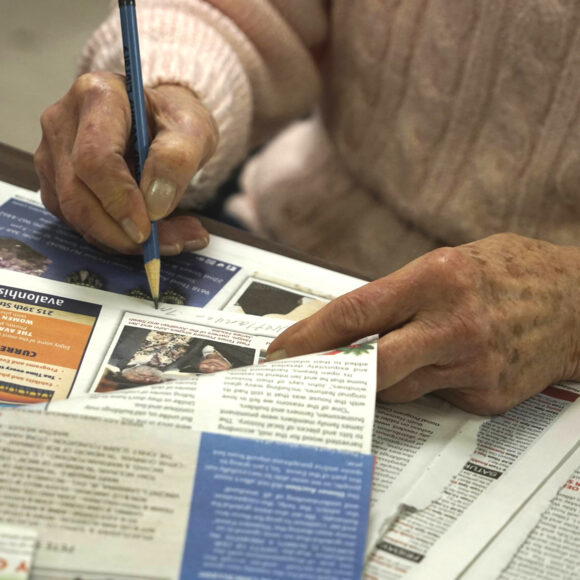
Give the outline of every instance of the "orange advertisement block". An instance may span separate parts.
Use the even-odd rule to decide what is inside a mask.
[[[62,320],[55,317],[27,314],[18,316],[18,323],[13,323],[9,326],[4,326],[8,322],[16,319],[12,316],[7,316],[0,308],[0,356],[4,355],[57,365],[69,368],[77,368],[93,328],[94,318],[89,325],[86,321],[77,322]]]
[[[11,295],[22,300],[0,300],[0,405],[14,405],[66,398],[71,390],[100,310],[99,305],[14,289],[9,289],[0,286],[0,296],[4,296],[11,290]]]

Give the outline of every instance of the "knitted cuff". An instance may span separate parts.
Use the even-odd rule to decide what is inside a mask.
[[[246,48],[249,42],[225,16],[200,0],[177,0],[165,2],[161,8],[156,0],[141,0],[138,9],[139,38],[144,82],[147,87],[166,83],[180,84],[192,89],[212,114],[218,126],[220,138],[216,152],[192,181],[193,193],[185,195],[180,207],[197,208],[209,200],[216,188],[245,157],[248,151],[252,118],[252,91],[244,68],[230,42],[233,38],[236,46]],[[114,9],[107,19],[90,39],[81,57],[80,73],[95,70],[107,70],[124,74],[122,42],[118,10]]]

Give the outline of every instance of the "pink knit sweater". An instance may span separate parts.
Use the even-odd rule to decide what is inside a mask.
[[[144,77],[147,83],[178,82],[194,88],[214,115],[220,130],[220,146],[184,206],[196,208],[247,154],[250,148],[284,128],[248,166],[243,177],[243,194],[230,205],[263,235],[376,277],[441,244],[461,244],[499,231],[513,231],[563,244],[580,244],[580,4],[573,0],[187,0],[139,0],[138,9]],[[82,69],[123,70],[118,14],[114,12],[92,37],[83,55]],[[287,124],[314,111],[310,118]]]

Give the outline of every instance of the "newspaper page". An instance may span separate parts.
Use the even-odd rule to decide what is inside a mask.
[[[142,257],[138,256],[106,255],[84,241],[82,237],[52,215],[42,206],[38,195],[1,183],[0,196],[0,253],[3,268],[30,274],[45,278],[142,298],[148,298],[147,282],[143,277]],[[212,260],[197,254],[185,254],[176,258],[163,258],[160,291],[164,301],[179,304],[187,304],[202,307],[240,270],[239,266],[220,260]]]
[[[85,417],[61,416],[4,410],[0,412],[0,512],[6,525],[32,527],[39,537],[31,574],[36,580],[95,579],[259,578],[354,579],[361,575],[373,462],[372,456],[192,432],[186,437],[177,429],[116,423]]]
[[[451,578],[467,572],[473,561],[497,536],[502,537],[504,529],[524,509],[529,498],[533,498],[544,485],[574,451],[578,444],[578,426],[580,422],[580,405],[578,401],[580,385],[572,383],[563,383],[552,386],[529,402],[530,407],[535,404],[534,412],[543,414],[550,423],[530,447],[510,469],[502,473],[484,495],[472,504],[449,530],[425,560],[425,570],[418,577],[429,577],[427,571]],[[461,546],[462,554],[450,562],[447,555],[452,546],[456,549]],[[534,422],[530,421],[530,428],[541,429],[538,417]],[[517,547],[517,542],[513,547],[512,555]],[[567,476],[575,469],[570,467]],[[559,484],[564,483],[562,475]],[[533,416],[528,414],[528,421]]]
[[[580,449],[577,443],[574,450],[553,474],[543,483],[541,487],[523,506],[479,556],[467,569],[461,577],[471,580],[492,578],[511,579],[526,579],[531,578],[542,580],[557,578],[573,578],[580,577],[580,546],[578,540],[578,530],[580,526]]]
[[[282,441],[370,452],[376,385],[376,348],[374,343],[366,342],[316,355],[263,364],[265,351],[270,341],[289,325],[289,321],[181,306],[164,306],[154,317],[148,304],[131,297],[117,297],[112,309],[102,300],[104,293],[48,280],[36,280],[35,291],[29,291],[30,276],[5,271],[0,290],[34,299],[48,297],[63,308],[71,304],[98,312],[88,343],[78,335],[64,336],[60,320],[51,317],[46,325],[42,319],[41,330],[49,329],[52,343],[59,344],[66,340],[83,354],[81,362],[61,369],[55,357],[36,362],[19,351],[17,338],[10,334],[14,363],[1,370],[8,373],[0,384],[0,392],[7,393],[3,405],[17,406],[32,402],[41,402],[53,409],[62,401],[68,410],[129,421],[136,420],[258,438],[275,438]],[[49,391],[49,368],[55,376],[57,371],[78,377],[67,401]],[[49,338],[38,330],[33,314],[29,313],[27,344],[35,346],[37,340],[47,346]],[[14,400],[25,388],[28,400]],[[0,304],[0,317],[13,317],[11,309],[5,315]],[[248,374],[243,370],[252,364],[255,368]],[[19,376],[11,369],[23,368]],[[31,397],[42,390],[43,396]]]
[[[500,580],[514,580],[533,577],[538,580],[548,580],[553,578],[580,577],[580,541],[578,532],[580,525],[580,454],[577,449],[572,461],[568,462],[565,467],[569,469],[570,465],[575,465],[575,469],[569,475],[533,530],[500,576]],[[552,479],[562,481],[560,477]]]
[[[98,290],[35,278],[34,290],[47,296],[51,306],[63,306],[64,302],[59,305],[54,301],[62,298],[99,306],[100,309],[96,320],[91,321],[92,331],[85,353],[89,352],[90,356],[83,356],[80,367],[76,369],[77,377],[76,383],[82,387],[77,391],[77,395],[85,395],[90,385],[95,385],[105,372],[118,372],[122,370],[120,363],[116,364],[106,355],[113,352],[120,340],[125,327],[148,332],[155,329],[165,331],[173,329],[158,325],[177,325],[179,329],[196,327],[200,335],[189,339],[209,339],[213,336],[214,348],[224,341],[224,330],[230,336],[237,336],[237,330],[251,334],[250,338],[237,337],[234,341],[241,340],[236,346],[246,348],[249,341],[254,343],[253,361],[260,363],[260,353],[268,342],[267,335],[274,336],[287,326],[287,321],[270,317],[247,317],[228,312],[220,312],[177,305],[164,304],[156,317],[145,316],[152,311],[149,303],[138,298],[126,296],[117,296],[114,304],[115,308],[105,307],[111,295]],[[323,417],[329,424],[319,426],[303,425],[293,433],[279,422],[277,427],[272,419],[277,416],[271,411],[285,407],[278,406],[275,399],[263,399],[265,408],[259,411],[255,408],[257,400],[261,398],[263,379],[256,383],[252,393],[239,393],[239,385],[232,389],[235,398],[234,411],[213,405],[215,395],[213,387],[208,387],[212,380],[210,376],[197,375],[181,368],[163,369],[164,376],[169,379],[179,377],[184,371],[189,374],[189,383],[199,381],[208,388],[202,389],[208,395],[203,397],[210,412],[205,412],[198,415],[210,419],[213,415],[215,429],[216,417],[216,409],[220,409],[221,414],[217,424],[218,432],[265,438],[268,432],[274,432],[274,438],[285,436],[288,441],[298,442],[297,436],[305,443],[330,445],[338,443],[345,449],[363,449],[367,452],[370,440],[368,423],[366,429],[353,429],[352,411],[341,414],[350,421],[351,432],[347,435],[347,421],[337,422],[331,417]],[[396,510],[407,503],[414,509],[419,509],[431,500],[438,487],[433,486],[434,474],[441,480],[449,481],[452,476],[449,472],[462,456],[451,453],[454,446],[447,443],[442,447],[446,450],[435,464],[439,467],[430,467],[427,458],[440,453],[434,451],[436,447],[425,446],[424,463],[419,460],[421,453],[417,454],[417,461],[412,461],[398,474],[393,473],[393,467],[401,459],[378,452],[377,473],[390,473],[399,477],[398,484],[399,490],[406,489],[405,481],[410,481],[412,472],[430,472],[430,482],[426,489],[418,484],[413,486],[421,500],[401,498],[395,493],[388,495],[388,476],[382,484],[377,484],[378,493],[386,494],[387,500],[374,502],[371,520],[371,530],[374,536],[381,533]],[[147,403],[139,400],[146,394],[130,399],[130,389],[118,389],[113,393],[98,392],[93,396],[111,397],[116,394],[115,405],[103,401],[102,405],[107,408],[108,413],[120,417],[118,402],[123,401],[122,406],[126,415],[134,413],[137,418],[139,413],[154,417],[155,422],[162,424],[178,424],[191,426],[193,419],[184,409],[183,404],[195,408],[196,404],[181,395],[189,390],[196,393],[200,390],[187,385],[182,385],[180,381],[171,380],[166,384],[171,384],[174,390],[170,399],[156,391],[154,387],[141,387],[139,391],[150,390],[151,400]],[[30,276],[13,272],[4,272],[3,281],[8,289],[26,291],[31,287]],[[313,397],[323,394],[328,398],[317,402],[324,413],[335,403],[328,400],[330,393],[335,394],[333,388],[321,388],[319,393],[311,393],[309,403],[317,404]],[[462,443],[464,447],[475,446],[474,442],[464,434],[460,437],[451,437],[451,441]],[[408,554],[399,550],[394,541],[379,544],[393,552]],[[419,435],[419,441],[427,435],[427,441],[435,442],[436,429],[431,433]],[[98,406],[91,408],[96,403],[91,399],[87,406],[90,412],[99,413]],[[126,343],[134,347],[145,340],[146,334],[142,341],[135,340],[135,336]],[[440,423],[451,434],[455,428],[445,421]],[[56,344],[61,343],[62,334],[57,332],[52,339]],[[25,360],[23,353],[11,353],[14,359]],[[369,567],[377,562],[376,555],[382,553],[380,549],[375,552]],[[405,419],[410,425],[414,422],[418,425],[417,418],[410,417]],[[171,408],[160,408],[160,400],[166,401]],[[233,377],[245,367],[229,371]],[[377,426],[388,424],[388,421],[378,419]],[[272,387],[272,392],[278,395],[284,391]],[[7,323],[24,325],[25,323],[7,320]],[[308,416],[302,415],[302,421],[311,421]],[[290,400],[293,406],[298,400],[293,396]],[[388,446],[396,456],[396,446]],[[49,405],[57,405],[56,396]],[[52,324],[41,326],[41,328],[53,328]],[[21,335],[31,341],[36,337]],[[371,375],[374,371],[367,366],[367,370]],[[31,316],[35,314],[28,311],[25,316]],[[140,406],[137,410],[133,406],[133,402]],[[340,406],[341,399],[337,399],[336,405]],[[391,553],[390,558],[400,558]],[[15,316],[11,310],[7,316]],[[270,374],[265,366],[264,374]],[[40,380],[38,376],[32,375],[35,380]],[[299,430],[310,428],[310,432]],[[262,373],[261,365],[256,368]],[[292,382],[301,383],[298,378]],[[365,409],[369,409],[368,399],[366,405]],[[181,386],[181,394],[176,393]],[[440,441],[448,441],[443,436]],[[33,329],[35,325],[26,324]],[[401,429],[399,437],[404,436]],[[46,337],[39,339],[47,342]],[[395,422],[395,413],[391,418]],[[198,404],[197,409],[204,408]],[[359,443],[361,435],[363,444]],[[328,430],[323,433],[322,427]],[[243,412],[236,414],[242,408]],[[429,423],[422,421],[423,425]],[[390,434],[396,438],[396,434]],[[373,538],[371,545],[375,543]]]
[[[193,426],[197,429],[250,437],[271,437],[276,433],[277,440],[370,452],[376,385],[376,347],[368,342],[334,350],[322,355],[263,364],[267,345],[292,321],[175,305],[164,305],[156,312],[148,303],[133,297],[116,296],[112,307],[108,305],[112,294],[8,271],[4,271],[0,293],[13,298],[0,303],[0,317],[10,329],[26,324],[27,336],[7,332],[5,345],[12,350],[10,364],[0,362],[0,373],[5,372],[0,387],[4,405],[14,406],[32,402],[41,402],[51,406],[62,400],[49,386],[63,375],[70,378],[66,393],[71,401],[92,392],[104,398],[100,403],[95,396],[78,402],[78,407],[97,415],[109,407],[108,416],[153,418],[152,422]],[[91,332],[80,333],[72,324],[87,326],[87,314],[79,322],[80,311],[95,313],[90,319]],[[23,304],[36,311],[35,303],[46,304],[48,299],[53,306],[44,306],[42,315],[14,308]],[[79,353],[74,360],[62,358],[60,345],[67,345]],[[239,371],[252,364],[258,368],[249,375]],[[28,352],[43,353],[41,360],[27,356]],[[70,319],[66,328],[60,321],[65,315]],[[170,384],[166,391],[150,388]],[[29,289],[34,281],[34,292]]]
[[[371,500],[371,510],[367,540],[369,552],[373,549],[404,505],[403,501],[413,501],[415,508],[425,507],[440,494],[457,467],[457,461],[447,461],[445,465],[439,464],[437,473],[432,473],[435,460],[449,446],[453,446],[454,451],[447,450],[446,457],[465,457],[457,447],[459,441],[463,447],[468,447],[470,438],[465,433],[469,430],[473,439],[474,427],[480,424],[481,419],[463,411],[436,397],[428,396],[415,402],[396,405],[377,404],[375,415],[372,444],[372,452],[376,458],[376,462]],[[426,472],[430,481],[428,488],[421,490],[421,497],[410,497],[411,492]]]
[[[456,578],[484,547],[503,525],[500,519],[506,516],[506,506],[491,509],[490,498],[505,495],[495,492],[505,479],[509,479],[510,471],[519,458],[534,458],[529,461],[546,463],[543,458],[547,447],[553,461],[557,463],[567,451],[561,440],[562,432],[572,432],[579,419],[580,408],[576,403],[577,394],[573,386],[555,385],[502,415],[490,418],[481,425],[475,442],[461,467],[447,483],[441,495],[424,509],[416,509],[412,500],[402,500],[407,506],[380,541],[366,567],[365,577],[371,579],[410,577],[417,578]],[[513,478],[518,483],[517,494],[512,490],[507,500],[512,509],[532,494],[545,475],[545,470],[536,470],[535,477],[526,481],[527,491],[518,477]],[[440,470],[436,464],[446,464],[449,446],[436,460],[430,471],[435,474]],[[430,483],[428,475],[413,490],[415,496],[421,497],[421,488],[429,490]],[[477,506],[480,519],[473,517]]]
[[[336,351],[311,355],[206,375],[193,375],[187,379],[170,380],[161,384],[90,395],[48,405],[49,412],[92,416],[122,422],[201,430],[232,435],[369,453],[371,446],[376,377],[376,343],[365,343]]]

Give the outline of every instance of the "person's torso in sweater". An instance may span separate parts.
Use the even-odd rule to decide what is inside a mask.
[[[342,161],[356,180],[422,230],[448,243],[459,243],[501,231],[512,231],[561,243],[580,244],[580,3],[571,0],[334,0],[327,66],[322,70],[325,78],[324,112],[325,124]]]

